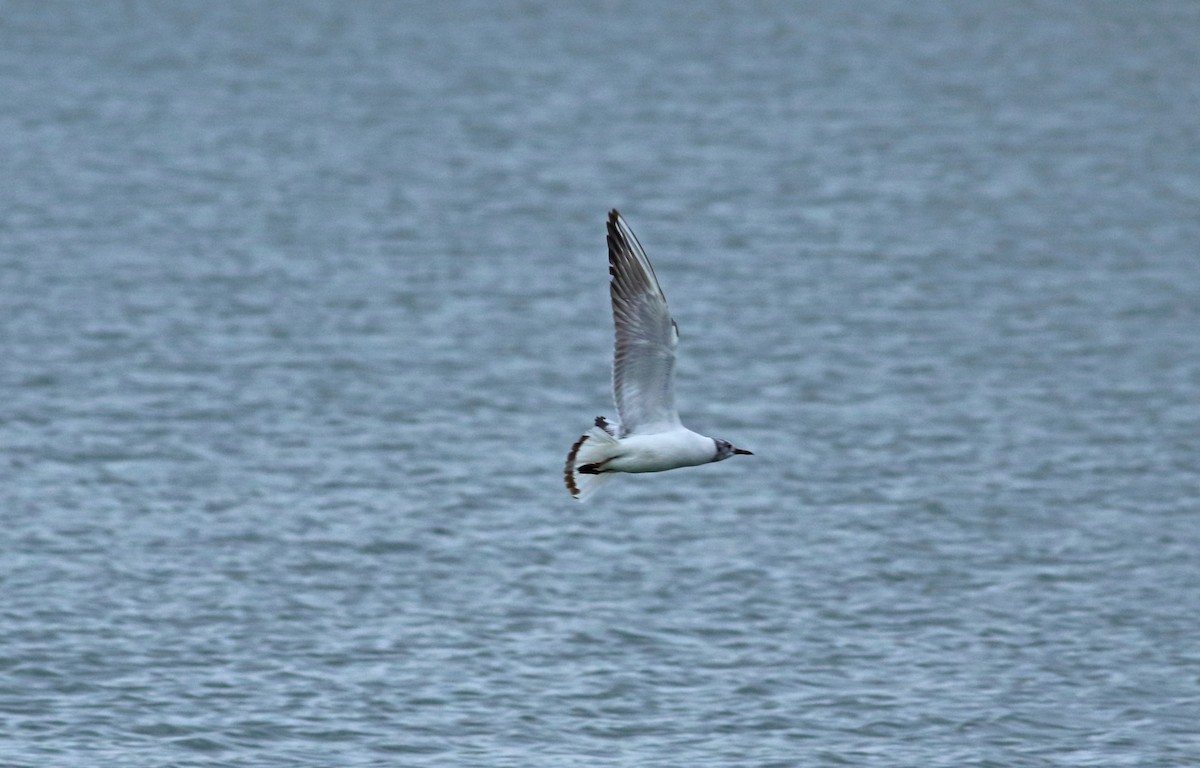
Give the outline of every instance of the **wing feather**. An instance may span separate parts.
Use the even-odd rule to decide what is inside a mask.
[[[610,286],[615,332],[613,379],[614,400],[621,419],[622,436],[635,433],[644,434],[665,431],[681,426],[674,402],[673,383],[678,332],[652,266],[636,237],[615,209],[608,217],[607,236],[611,280]]]

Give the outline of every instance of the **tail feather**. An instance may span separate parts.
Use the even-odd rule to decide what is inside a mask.
[[[571,447],[564,466],[564,484],[573,497],[582,501],[587,499],[613,476],[609,473],[592,474],[579,472],[579,468],[591,464],[598,464],[612,457],[618,442],[616,437],[609,432],[607,423],[603,423],[603,417],[597,417],[596,426],[580,437]]]

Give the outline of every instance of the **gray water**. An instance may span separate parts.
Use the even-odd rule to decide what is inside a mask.
[[[6,766],[1173,766],[1200,763],[1200,4],[1192,3],[595,3],[319,3],[0,3],[0,763]],[[686,424],[756,452],[719,465],[615,480],[588,506],[571,501],[560,481],[564,452],[598,413],[612,415],[604,217],[618,206],[650,253],[682,331],[678,397]]]

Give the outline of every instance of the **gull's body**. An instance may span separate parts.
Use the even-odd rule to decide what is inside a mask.
[[[682,427],[668,431],[643,435],[633,434],[617,439],[620,452],[603,466],[605,471],[634,473],[655,472],[707,463],[715,460],[716,448],[714,440]]]
[[[724,441],[704,436],[683,427],[675,408],[673,385],[678,330],[653,269],[639,242],[615,209],[609,213],[607,238],[611,279],[610,288],[616,337],[613,373],[614,398],[620,418],[619,430],[598,416],[593,429],[579,438],[569,451],[563,477],[569,491],[575,498],[586,498],[615,472],[635,473],[654,472],[720,461],[738,454],[751,454]]]

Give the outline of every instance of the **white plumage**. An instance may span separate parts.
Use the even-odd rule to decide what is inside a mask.
[[[575,498],[586,498],[615,473],[655,472],[718,461],[740,454],[751,455],[750,451],[736,448],[726,441],[703,436],[683,427],[675,407],[673,385],[678,330],[651,264],[635,235],[615,209],[609,212],[607,238],[611,279],[610,286],[615,332],[613,375],[614,399],[620,419],[619,431],[599,416],[595,427],[576,441],[569,452],[564,470],[564,483]]]

